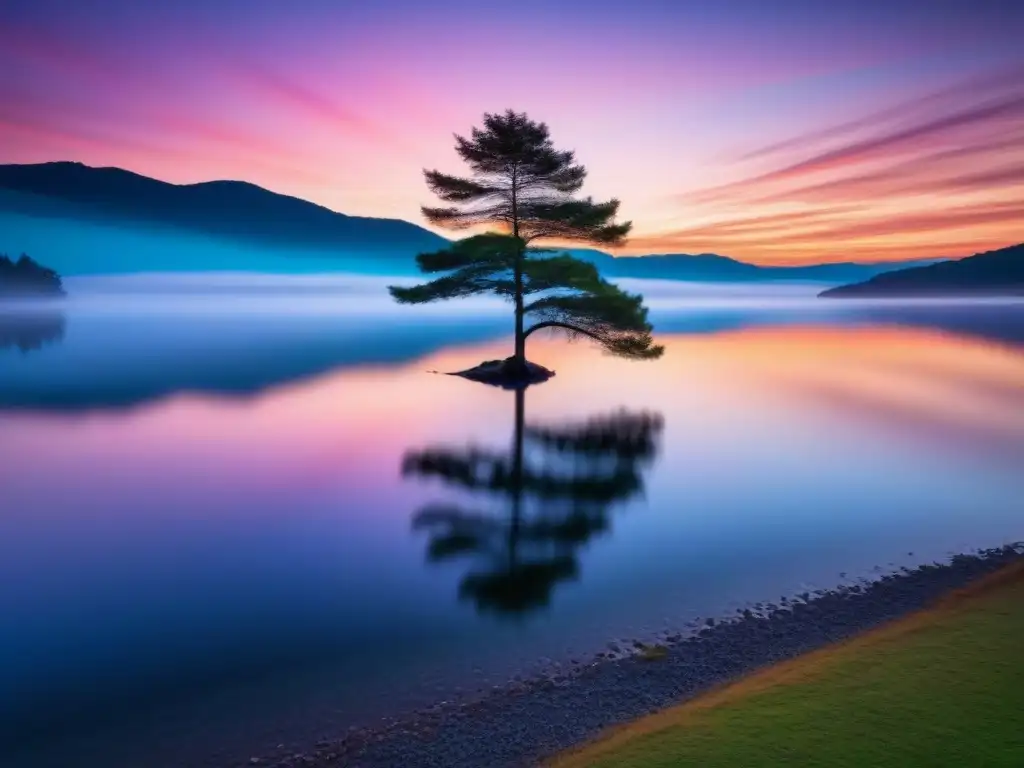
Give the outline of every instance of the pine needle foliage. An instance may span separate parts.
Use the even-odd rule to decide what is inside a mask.
[[[631,222],[615,223],[620,201],[597,202],[576,196],[586,178],[586,169],[577,163],[573,151],[555,150],[546,125],[532,121],[527,115],[510,110],[499,114],[485,114],[482,128],[473,128],[469,138],[456,135],[456,150],[472,174],[462,178],[431,169],[424,172],[429,189],[449,206],[421,208],[426,218],[436,225],[457,230],[488,226],[498,231],[460,239],[444,250],[417,256],[420,272],[440,277],[413,287],[390,287],[391,294],[399,303],[417,304],[490,293],[512,302],[515,308],[515,362],[525,367],[525,341],[530,334],[543,329],[557,329],[573,337],[589,337],[613,354],[636,359],[655,358],[664,352],[654,341],[641,295],[627,293],[602,278],[591,263],[531,245],[534,241],[553,240],[605,245],[622,245],[631,228]],[[526,328],[527,317],[534,323]]]

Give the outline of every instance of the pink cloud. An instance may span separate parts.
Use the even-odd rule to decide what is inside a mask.
[[[275,73],[268,69],[248,69],[243,73],[239,73],[239,79],[251,84],[264,96],[268,97],[282,110],[297,110],[323,122],[328,127],[338,132],[339,136],[356,139],[369,144],[400,147],[402,142],[378,124],[343,105],[317,88]]]
[[[1009,68],[976,76],[918,98],[913,99],[850,121],[807,132],[780,142],[757,149],[743,156],[743,160],[757,159],[787,151],[803,149],[824,140],[843,137],[864,129],[877,129],[880,125],[892,120],[902,119],[919,120],[922,112],[955,109],[961,106],[965,100],[976,99],[980,96],[997,98],[1005,94],[1008,88],[1011,92],[1020,89],[1020,83],[1024,81],[1024,67],[1015,66]]]
[[[902,152],[934,147],[928,140],[950,137],[958,129],[992,126],[1004,121],[1024,121],[1024,95],[1016,95],[998,102],[962,110],[901,130],[849,144],[843,147],[816,155],[808,159],[734,183],[699,191],[685,197],[699,201],[720,200],[758,190],[772,183],[786,181],[824,171],[848,168],[866,160],[884,159],[897,156]]]

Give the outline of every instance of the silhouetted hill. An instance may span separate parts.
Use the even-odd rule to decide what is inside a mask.
[[[72,212],[86,218],[175,227],[280,246],[357,249],[369,252],[401,252],[411,260],[418,251],[442,248],[447,240],[422,228],[401,220],[347,216],[303,200],[275,193],[246,182],[219,181],[182,185],[171,184],[117,168],[94,168],[73,161],[27,165],[0,165],[0,188],[63,201],[76,207]],[[19,205],[32,208],[33,198],[20,198]],[[51,205],[45,213],[55,213]]]
[[[935,259],[911,262],[866,264],[846,262],[799,266],[764,266],[751,264],[716,254],[663,254],[638,257],[614,257],[599,251],[582,249],[571,251],[575,255],[594,263],[602,274],[608,277],[680,280],[684,281],[711,282],[797,281],[804,282],[838,283],[862,280],[894,269],[936,263]]]
[[[992,296],[1024,296],[1024,243],[1002,249],[981,253],[961,259],[908,269],[901,269],[876,276],[864,282],[841,286],[824,291],[820,296],[829,298],[860,297]]]
[[[0,214],[10,214],[3,224],[13,235],[12,247],[30,247],[16,241],[18,237],[52,254],[65,274],[179,269],[288,271],[292,260],[305,255],[325,268],[384,274],[416,274],[415,254],[445,247],[447,239],[406,221],[348,216],[297,198],[277,194],[243,181],[216,181],[184,185],[171,184],[117,168],[95,168],[71,161],[28,165],[0,165]],[[803,281],[840,284],[862,280],[908,264],[871,264],[841,263],[794,267],[762,267],[715,254],[669,254],[618,258],[597,250],[576,249],[571,252],[594,263],[606,277],[678,280],[701,282]],[[195,236],[213,236],[223,245],[224,253],[206,243],[189,242]],[[139,230],[159,228],[161,236],[140,242]],[[261,254],[232,250],[233,242],[262,248]],[[130,244],[123,242],[129,232],[136,232]],[[170,244],[172,231],[182,242]],[[268,256],[279,260],[268,268]],[[302,271],[320,268],[306,264]]]
[[[23,253],[17,262],[0,253],[0,298],[31,296],[63,296],[62,280],[56,272],[37,263]]]

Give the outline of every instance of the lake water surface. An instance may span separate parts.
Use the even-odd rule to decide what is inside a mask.
[[[529,358],[558,370],[555,378],[522,396],[439,374],[508,355],[508,310],[485,302],[423,310],[394,307],[372,281],[275,283],[255,277],[166,287],[140,281],[83,282],[60,313],[0,310],[0,746],[16,766],[223,766],[281,743],[297,745],[441,699],[482,690],[550,663],[583,659],[622,639],[651,637],[744,606],[1024,537],[1024,306],[818,302],[806,286],[774,290],[645,286],[666,356],[648,364],[611,359],[586,344],[531,338]]]

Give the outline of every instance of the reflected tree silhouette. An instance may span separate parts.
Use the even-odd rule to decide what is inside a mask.
[[[48,344],[60,342],[64,337],[66,322],[64,315],[59,312],[8,312],[0,311],[0,351],[10,348],[15,348],[25,353],[37,350]]]
[[[427,558],[432,562],[463,560],[470,564],[459,586],[459,597],[475,604],[479,612],[518,617],[548,605],[556,585],[579,577],[578,551],[592,539],[608,530],[611,507],[643,493],[643,472],[656,460],[663,420],[659,413],[622,411],[580,422],[551,426],[534,426],[525,424],[525,389],[515,391],[515,425],[511,449],[505,453],[471,446],[463,448],[434,447],[405,454],[402,475],[438,479],[486,502],[482,508],[467,508],[454,504],[428,504],[413,516],[413,528],[428,535]],[[487,508],[497,499],[505,509]]]

